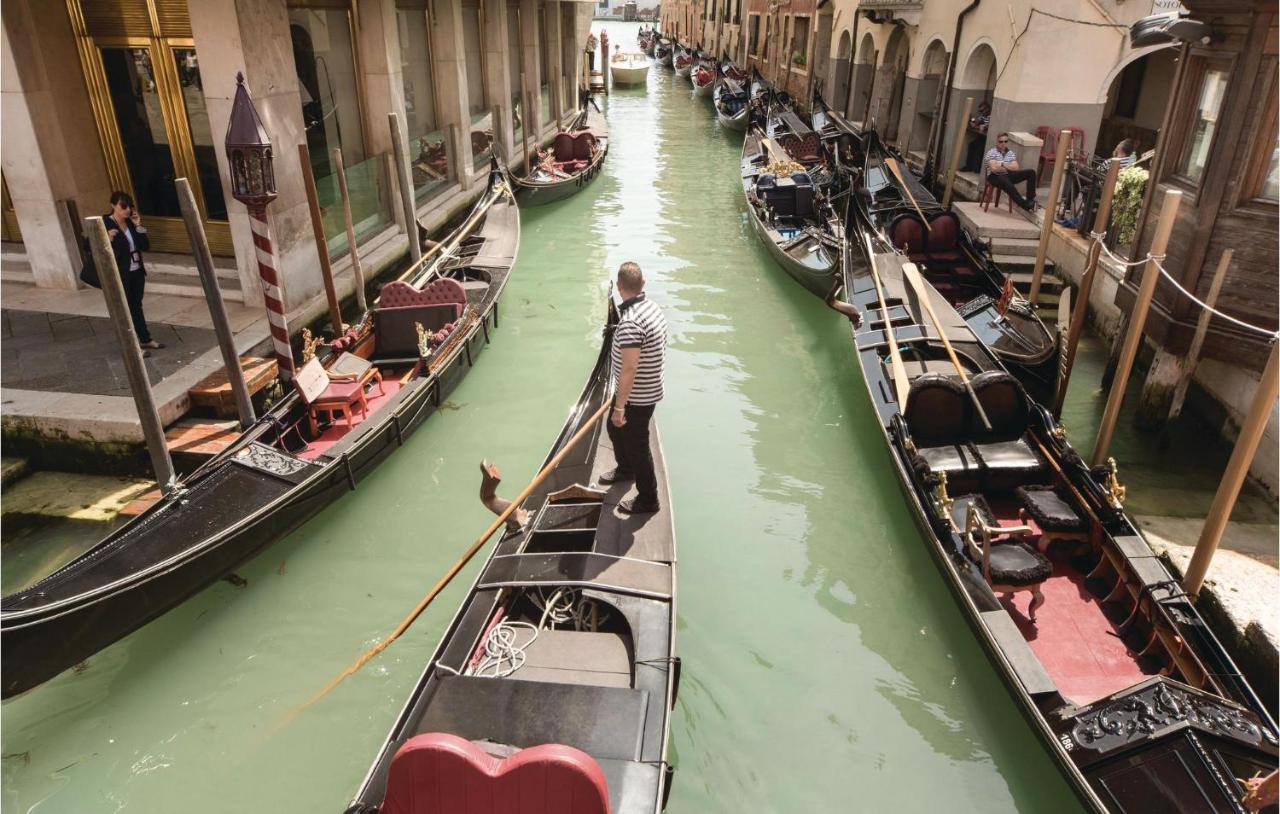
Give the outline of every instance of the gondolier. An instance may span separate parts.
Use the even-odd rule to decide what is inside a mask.
[[[635,480],[637,496],[619,503],[619,510],[626,514],[653,513],[659,510],[656,479],[650,445],[649,428],[654,411],[663,396],[663,370],[667,328],[661,309],[643,294],[644,278],[638,263],[626,262],[620,266],[617,277],[617,289],[622,299],[620,320],[615,328],[611,350],[611,375],[616,388],[608,429],[617,465],[615,469],[600,476],[599,483],[608,484]]]

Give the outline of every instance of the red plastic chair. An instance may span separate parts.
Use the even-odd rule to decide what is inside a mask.
[[[998,210],[1000,203],[1002,193],[1001,189],[992,185],[988,179],[985,183],[980,204],[983,211],[988,211],[994,195],[994,204]],[[1013,209],[1013,196],[1007,198],[1008,211],[1012,213]]]
[[[1058,135],[1058,130],[1047,126],[1040,126],[1035,129],[1034,135],[1043,141],[1039,156],[1037,168],[1037,178],[1043,178],[1046,164],[1051,165],[1056,161],[1056,142]]]

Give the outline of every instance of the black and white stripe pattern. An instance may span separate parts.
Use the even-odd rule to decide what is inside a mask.
[[[622,304],[620,320],[615,329],[611,351],[611,374],[616,387],[621,367],[621,351],[625,348],[640,348],[640,357],[635,379],[627,403],[632,405],[645,406],[657,404],[663,398],[663,371],[667,330],[666,322],[660,308],[640,294]]]

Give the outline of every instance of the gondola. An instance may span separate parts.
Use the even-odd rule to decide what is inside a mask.
[[[740,173],[746,203],[753,229],[778,264],[792,277],[815,295],[826,298],[834,288],[841,256],[840,249],[844,229],[840,216],[831,203],[831,174],[825,167],[820,142],[814,133],[802,138],[786,132],[778,117],[784,114],[780,106],[772,105],[762,114],[753,106],[752,124],[744,140]]]
[[[520,231],[519,214],[505,174],[494,161],[486,191],[465,221],[442,243],[396,281],[388,283],[361,322],[304,365],[282,399],[226,449],[182,480],[177,489],[59,570],[0,601],[0,693],[6,698],[34,687],[82,661],[190,597],[348,491],[415,431],[435,410],[468,371],[498,325],[498,303],[517,255]],[[344,404],[348,418],[319,424],[311,405],[327,404],[335,398]]]
[[[693,96],[709,98],[717,81],[717,73],[715,64],[707,59],[698,62],[692,70],[690,76],[693,87]]]
[[[750,95],[748,87],[744,81],[734,78],[723,65],[713,92],[713,102],[720,125],[728,129],[741,132],[746,130],[748,124]]]
[[[944,296],[921,279],[913,282],[909,259],[864,231],[862,258],[845,262],[844,309],[854,315],[853,339],[867,390],[907,504],[947,584],[1036,735],[1090,811],[1111,814],[1150,812],[1241,812],[1242,780],[1276,768],[1276,725],[1191,602],[1121,508],[1124,493],[1114,466],[1087,468],[1049,412],[1033,402]],[[946,335],[973,388],[963,386],[940,338]],[[938,316],[939,328],[922,306],[927,300]]]
[[[655,46],[653,55],[659,64],[664,66],[671,67],[674,47],[671,41],[665,38],[658,38]]]
[[[598,175],[608,150],[609,137],[607,121],[588,99],[570,127],[555,136],[550,147],[536,152],[537,160],[532,164],[528,176],[512,179],[522,205],[527,207],[545,204],[565,198],[583,188]]]
[[[653,57],[658,37],[657,32],[652,29],[643,28],[638,32],[637,39],[637,44],[641,51],[647,56]]]
[[[494,799],[519,782],[528,796],[524,810],[655,814],[663,808],[672,775],[667,757],[670,712],[675,702],[680,670],[675,651],[675,537],[665,466],[657,433],[650,435],[662,507],[657,515],[630,517],[615,510],[631,485],[622,483],[602,490],[592,486],[614,464],[603,422],[597,422],[525,501],[523,526],[502,536],[446,629],[346,813],[363,814],[397,809],[394,803],[429,793],[435,800]],[[609,344],[616,313],[611,304],[609,326],[590,378],[547,458],[547,464],[611,397]],[[455,802],[450,811],[480,811]],[[515,810],[501,805],[482,810]]]
[[[687,77],[689,76],[695,60],[693,52],[685,49],[677,43],[675,46],[672,62],[672,66],[676,75]]]
[[[1056,337],[1043,323],[1029,304],[1015,293],[1012,282],[995,264],[986,249],[963,228],[957,215],[942,208],[925,187],[905,169],[905,164],[885,147],[874,130],[866,130],[858,141],[854,185],[861,190],[854,198],[858,217],[895,247],[907,254],[966,320],[975,333],[1022,379],[1038,400],[1051,399],[1057,382],[1058,348]],[[886,163],[892,158],[897,163],[902,181]]]

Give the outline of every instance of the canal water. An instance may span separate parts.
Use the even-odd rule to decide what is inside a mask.
[[[524,212],[520,259],[503,302],[501,329],[447,405],[365,482],[237,572],[247,584],[221,583],[43,687],[3,705],[2,806],[10,812],[342,811],[477,569],[469,567],[403,638],[317,705],[298,708],[364,649],[388,632],[491,518],[476,500],[482,456],[499,463],[510,495],[531,477],[556,434],[595,357],[608,277],[621,261],[638,260],[671,324],[667,397],[657,413],[671,476],[679,545],[679,649],[686,668],[671,731],[676,775],[669,810],[678,814],[828,811],[1073,811],[1079,809],[965,624],[905,510],[859,378],[846,323],[776,269],[748,229],[738,180],[739,136],[717,128],[709,101],[691,98],[688,80],[654,67],[646,89],[616,90],[608,101],[612,148],[602,175],[584,192],[560,204]],[[633,26],[610,25],[613,42],[634,49]]]

